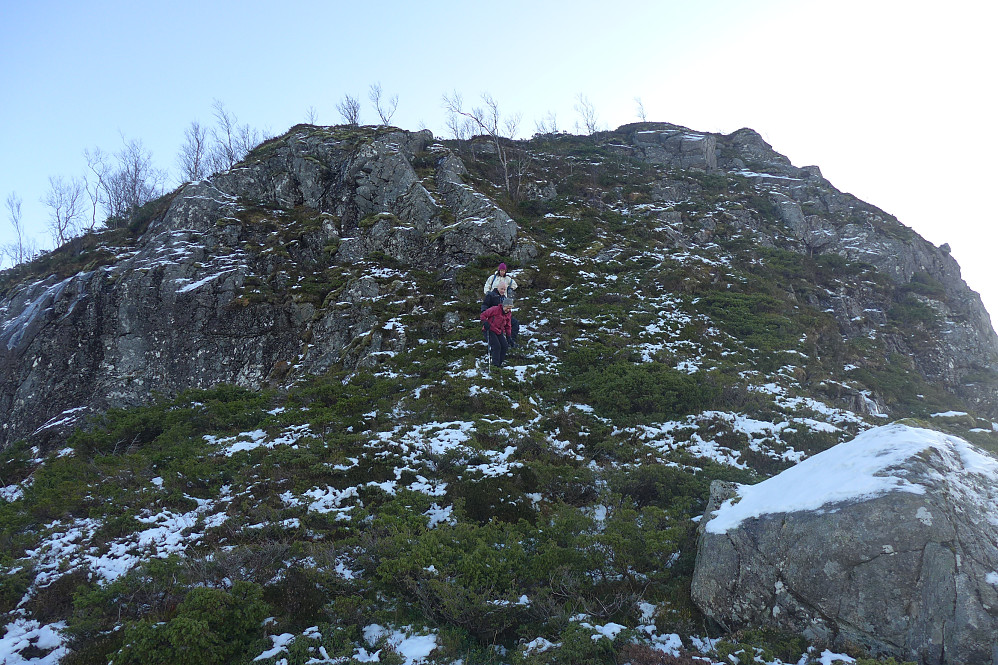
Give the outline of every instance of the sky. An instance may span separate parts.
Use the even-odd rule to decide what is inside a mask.
[[[987,164],[998,151],[994,94],[998,44],[991,33],[998,20],[998,4],[978,1],[866,0],[670,0],[453,2],[449,1],[354,3],[326,0],[175,2],[0,0],[0,206],[11,192],[22,198],[22,221],[42,247],[51,247],[43,198],[51,176],[82,177],[87,169],[83,149],[119,150],[124,140],[140,140],[158,168],[170,171],[168,190],[179,184],[177,156],[191,121],[211,124],[215,99],[242,123],[277,136],[314,112],[318,125],[342,122],[335,106],[347,93],[361,99],[361,123],[377,121],[366,95],[373,82],[400,99],[393,125],[447,137],[442,95],[457,91],[471,105],[489,92],[506,114],[522,113],[519,137],[527,139],[552,112],[560,128],[570,130],[581,120],[574,108],[581,93],[591,101],[604,128],[636,121],[639,97],[649,120],[676,123],[695,130],[724,133],[751,126],[796,166],[817,165],[832,184],[888,212],[938,246],[948,242],[969,286],[980,293],[993,318],[998,314],[998,264],[991,255],[998,235],[998,211],[987,202],[993,187]],[[0,210],[0,244],[14,239],[5,207]]]

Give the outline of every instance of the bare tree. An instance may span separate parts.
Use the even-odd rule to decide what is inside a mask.
[[[145,149],[140,140],[127,141],[122,137],[124,144],[122,150],[117,154],[118,168],[110,180],[112,196],[112,218],[126,220],[131,224],[138,209],[147,202],[161,195],[166,174],[153,166],[151,152]]]
[[[178,158],[181,174],[181,181],[186,182],[196,182],[202,180],[209,175],[209,155],[208,130],[195,119],[185,131],[185,142],[181,149]]]
[[[447,127],[454,139],[460,143],[470,138],[473,133],[473,124],[471,120],[464,115],[455,111],[454,108],[461,108],[463,105],[463,100],[459,93],[455,91],[451,99],[444,95],[445,107],[448,111],[446,122]]]
[[[82,202],[83,186],[79,179],[72,178],[67,181],[60,176],[49,176],[49,188],[40,201],[49,208],[49,230],[54,242],[58,247],[64,244],[78,234],[82,212]]]
[[[305,119],[307,124],[313,125],[317,125],[317,114],[316,110],[314,106],[309,106],[306,110],[306,117]]]
[[[634,98],[637,106],[637,116],[641,122],[647,122],[647,117],[643,103],[643,102],[640,96],[638,96]]]
[[[514,140],[517,134],[520,123],[522,119],[522,113],[517,113],[511,116],[507,116],[503,121],[503,126],[505,130],[505,137],[511,140]],[[496,114],[498,114],[498,110],[495,110]]]
[[[243,159],[253,147],[260,143],[260,135],[258,131],[252,128],[247,124],[240,126],[235,115],[228,111],[220,100],[215,99],[213,103],[213,107],[216,125],[212,130],[214,144],[210,158],[210,171],[217,172],[230,169]]]
[[[12,265],[17,265],[30,260],[37,250],[34,241],[27,235],[22,220],[22,200],[16,193],[12,192],[7,197],[5,202],[8,213],[8,218],[11,226],[14,231],[15,239],[0,248],[0,258],[6,256],[10,261]]]
[[[547,116],[541,120],[535,122],[535,126],[538,134],[555,134],[559,133],[556,114],[552,111],[548,111]]]
[[[483,106],[465,110],[461,96],[456,91],[450,96],[444,94],[443,99],[444,107],[455,120],[460,117],[466,119],[474,129],[486,135],[491,139],[500,162],[505,189],[510,196],[515,199],[518,193],[518,184],[515,191],[512,186],[510,156],[506,143],[514,141],[522,115],[518,113],[503,118],[497,101],[487,93],[482,94]]]
[[[98,225],[98,210],[103,207],[110,199],[108,188],[108,178],[112,171],[108,156],[99,148],[95,148],[92,153],[88,148],[83,151],[91,176],[84,179],[86,191],[91,202],[91,221],[87,232],[92,232]]]
[[[141,206],[160,195],[167,178],[166,172],[154,166],[151,153],[145,148],[140,140],[127,140],[122,136],[123,144],[121,150],[111,157],[99,148],[84,151],[91,175],[83,182],[91,202],[91,221],[87,231],[92,231],[97,227],[98,210],[103,212],[105,226],[112,228],[130,224]],[[202,177],[206,174],[207,164],[202,162]]]
[[[336,107],[341,116],[346,124],[351,125],[359,125],[360,104],[359,99],[346,94],[341,102],[336,103]]]
[[[575,105],[575,109],[580,115],[587,134],[592,135],[598,131],[598,117],[593,103],[583,93],[579,93],[577,97],[577,102]]]
[[[396,112],[398,101],[398,95],[394,94],[388,100],[382,100],[382,88],[380,82],[372,85],[369,91],[368,97],[381,120],[383,126],[390,126],[391,119]]]
[[[212,130],[214,141],[214,147],[212,154],[213,171],[227,170],[236,164],[240,158],[236,145],[236,132],[237,122],[235,116],[225,108],[223,103],[215,98],[212,105],[216,122],[216,126]]]
[[[262,132],[254,128],[247,124],[243,124],[237,128],[236,137],[236,146],[240,156],[239,161],[245,158],[247,154],[263,141],[269,139],[273,134],[266,129]]]

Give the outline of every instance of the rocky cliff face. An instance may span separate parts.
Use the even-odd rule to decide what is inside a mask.
[[[465,156],[435,141],[429,132],[300,126],[258,147],[242,165],[208,180],[184,186],[155,205],[140,235],[118,247],[109,236],[100,259],[71,274],[21,277],[9,272],[0,299],[0,408],[4,441],[47,434],[78,422],[86,413],[146,401],[153,392],[173,394],[185,388],[230,383],[251,387],[286,385],[336,365],[371,364],[409,344],[404,330],[382,314],[389,300],[402,312],[418,311],[427,292],[455,293],[454,272],[477,256],[496,255],[526,265],[538,255],[537,242],[552,220],[617,218],[643,226],[674,250],[709,256],[738,242],[793,252],[804,260],[836,258],[827,285],[803,291],[789,283],[774,286],[790,307],[833,316],[841,340],[877,340],[879,354],[910,357],[914,374],[946,389],[983,414],[997,415],[998,342],[978,297],[963,284],[956,261],[879,210],[833,188],[815,167],[795,168],[750,129],[719,137],[661,123],[621,127],[581,158],[558,152],[568,137],[543,137],[517,145],[519,183],[513,197],[489,184],[485,157],[471,149],[476,174],[469,174]],[[867,386],[834,380],[812,388],[876,411],[890,410],[892,399]],[[567,244],[568,251],[597,251],[602,261],[619,255],[612,232],[595,247]],[[567,213],[532,217],[524,211],[556,209],[560,201],[586,202]],[[496,201],[500,199],[529,226],[518,225]],[[562,228],[562,238],[571,238],[579,225]],[[602,182],[612,170],[617,182]]]
[[[930,345],[916,345],[902,335],[891,335],[890,344],[903,354],[913,358],[920,373],[932,381],[937,381],[991,413],[997,397],[994,380],[998,346],[989,316],[978,296],[962,280],[959,266],[946,249],[936,247],[881,210],[834,188],[814,165],[797,169],[784,156],[777,154],[755,131],[745,128],[725,137],[702,134],[672,125],[663,130],[634,129],[628,132],[638,154],[651,161],[677,167],[712,169],[748,179],[768,201],[783,227],[778,231],[805,255],[833,255],[875,267],[877,272],[903,287],[931,282],[931,286],[913,289],[908,297],[935,312],[939,322]],[[892,304],[871,293],[861,282],[846,280],[836,290],[810,296],[807,305],[833,312],[844,337],[851,338],[874,334],[885,324]]]
[[[382,327],[373,312],[386,290],[403,294],[409,309],[419,306],[420,290],[407,270],[449,272],[482,253],[531,256],[533,247],[516,243],[517,226],[495,203],[462,182],[464,164],[426,132],[299,129],[258,148],[241,166],[202,182],[186,185],[170,196],[133,247],[111,247],[114,258],[98,269],[22,283],[9,289],[0,305],[0,407],[4,440],[63,432],[87,414],[146,401],[151,395],[227,383],[255,388],[295,380],[305,374],[323,372],[333,364],[373,362],[377,354],[406,345],[402,328]],[[428,166],[421,177],[412,165],[417,155]],[[383,267],[384,260],[396,260],[406,271]],[[393,276],[387,287],[374,279]]]

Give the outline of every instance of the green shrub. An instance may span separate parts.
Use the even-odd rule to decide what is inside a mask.
[[[647,462],[637,467],[613,474],[608,481],[611,491],[617,492],[632,500],[638,508],[653,506],[664,508],[670,508],[687,513],[690,517],[703,512],[709,493],[710,481],[701,474],[695,474],[686,469]]]
[[[778,206],[768,197],[754,193],[746,196],[744,200],[746,206],[756,211],[764,221],[775,222],[780,219],[780,211]]]
[[[589,505],[595,501],[598,495],[595,485],[595,474],[589,466],[577,466],[567,463],[562,459],[528,461],[529,467],[533,475],[536,491],[552,501],[577,506]]]
[[[32,570],[25,566],[14,572],[4,572],[0,577],[0,616],[15,609],[29,588],[34,578]]]
[[[721,641],[714,647],[721,660],[747,665],[754,665],[760,658],[767,663],[778,659],[784,662],[796,662],[807,651],[808,641],[800,635],[769,628],[758,628],[738,631],[727,639]]]
[[[109,584],[102,586],[91,583],[78,585],[72,596],[73,609],[67,623],[67,631],[73,642],[74,648],[92,641],[102,633],[112,630],[120,621],[133,622],[148,616],[162,617],[171,614],[182,600],[186,591],[186,587],[191,581],[186,565],[177,555],[163,559],[153,559],[138,566]]]
[[[514,652],[512,662],[516,665],[617,665],[615,642],[605,637],[594,636],[593,631],[576,623],[571,623],[551,639],[557,646],[543,652],[527,654],[522,650]]]
[[[442,524],[433,529],[426,529],[421,514],[416,521],[381,514],[375,518],[374,529],[383,531],[384,537],[378,539],[372,552],[376,562],[375,575],[380,582],[398,590],[419,606],[430,617],[463,628],[480,639],[491,642],[521,622],[524,608],[517,603],[525,576],[532,570],[523,543],[523,534],[517,526],[497,523],[478,525],[462,523],[452,526]]]
[[[945,286],[941,282],[931,275],[923,271],[920,271],[913,274],[909,283],[900,288],[915,293],[938,300],[944,299],[946,294]]]
[[[787,304],[772,296],[760,293],[743,293],[727,290],[709,293],[702,297],[698,305],[724,331],[743,342],[746,346],[764,351],[764,356],[776,351],[795,348],[801,331],[799,326],[786,314]]]
[[[711,405],[720,393],[720,388],[715,377],[702,374],[690,375],[658,363],[647,363],[637,364],[619,361],[605,366],[590,366],[587,371],[577,376],[570,384],[569,392],[590,404],[602,415],[613,420],[632,421],[639,417],[646,420],[666,420],[697,413]]]
[[[524,479],[527,474],[523,469],[516,469],[513,473],[513,477],[489,477],[457,483],[451,483],[448,487],[448,498],[455,503],[460,501],[464,511],[468,518],[481,523],[486,523],[492,520],[515,523],[521,520],[533,521],[535,515],[531,505],[531,501],[524,496],[524,492],[531,489],[524,487]]]
[[[595,227],[593,223],[590,219],[584,218],[578,219],[573,218],[562,220],[560,236],[566,243],[567,249],[575,251],[585,246],[593,239],[595,232]]]
[[[151,443],[169,431],[175,439],[218,430],[246,430],[257,426],[266,417],[265,408],[270,406],[273,393],[256,391],[231,385],[223,384],[209,390],[187,390],[174,399],[159,398],[149,405],[122,409],[113,409],[92,419],[84,429],[78,430],[69,438],[69,445],[86,456],[116,454]]]
[[[905,293],[899,302],[892,305],[888,312],[888,317],[895,323],[905,328],[919,326],[933,329],[938,326],[940,318],[936,310],[911,293]]]
[[[852,261],[845,257],[834,253],[822,254],[814,258],[816,273],[822,281],[828,281],[836,278],[841,279],[845,277],[853,277],[873,269],[870,265],[859,262]]]
[[[292,625],[304,628],[314,625],[323,615],[323,609],[329,600],[322,586],[322,575],[314,569],[294,566],[284,572],[280,581],[265,588],[263,598],[270,606],[280,610]]]
[[[119,665],[207,665],[228,663],[245,654],[252,643],[262,637],[261,621],[269,614],[269,608],[262,598],[263,594],[261,587],[248,582],[237,581],[231,591],[208,588],[193,588],[178,607],[176,615],[164,623],[147,618],[125,627],[123,640],[125,645],[114,655],[114,662]]]

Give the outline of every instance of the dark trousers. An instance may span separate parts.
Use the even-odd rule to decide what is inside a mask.
[[[511,334],[510,338],[514,345],[516,345],[519,328],[519,322],[515,317],[511,317]],[[483,326],[483,331],[484,341],[489,342],[489,324],[485,323]]]
[[[488,332],[489,344],[489,348],[492,360],[492,364],[498,367],[502,366],[508,352],[508,342],[505,335],[501,335],[489,330]]]

